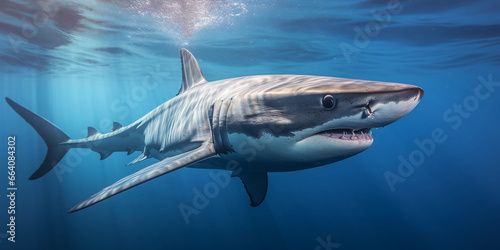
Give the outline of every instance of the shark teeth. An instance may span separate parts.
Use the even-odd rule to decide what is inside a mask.
[[[337,139],[346,140],[356,141],[373,140],[372,131],[368,128],[364,128],[366,129],[355,129],[357,130],[349,129],[336,129],[324,131],[316,134],[319,135]]]

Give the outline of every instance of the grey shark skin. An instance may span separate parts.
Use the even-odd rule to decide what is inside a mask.
[[[181,54],[183,82],[179,94],[135,122],[125,127],[115,122],[110,133],[100,134],[96,129],[89,127],[88,137],[76,140],[71,139],[53,124],[7,98],[8,104],[21,116],[32,125],[45,141],[48,147],[47,156],[39,168],[29,179],[37,179],[51,170],[71,148],[88,148],[99,153],[102,160],[114,152],[143,152],[131,164],[150,158],[157,158],[158,162],[122,179],[75,206],[69,212],[80,210],[154,178],[184,167],[226,169],[230,162],[236,163],[232,176],[240,177],[250,197],[252,206],[257,206],[264,200],[267,190],[267,172],[293,171],[320,166],[342,160],[366,150],[374,141],[370,129],[385,126],[402,118],[417,106],[423,95],[423,89],[411,85],[315,76],[289,75],[272,75],[250,76],[209,82],[205,80],[197,62],[188,50],[182,49]]]

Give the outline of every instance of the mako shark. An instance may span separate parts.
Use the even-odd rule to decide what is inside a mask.
[[[279,172],[294,171],[326,165],[355,155],[367,149],[374,142],[370,129],[385,126],[402,118],[417,106],[423,95],[421,87],[403,84],[303,75],[271,75],[249,76],[209,82],[205,79],[196,60],[187,49],[180,51],[182,64],[182,84],[178,94],[135,122],[125,127],[115,122],[110,133],[102,134],[90,126],[86,138],[73,140],[52,123],[24,108],[7,97],[8,104],[37,131],[47,144],[48,151],[44,161],[29,179],[37,179],[49,172],[71,148],[88,148],[100,154],[103,160],[114,152],[143,152],[131,164],[155,157],[159,161],[105,188],[72,208],[69,212],[78,211],[131,188],[160,176],[185,167],[229,170],[242,180],[253,206],[258,206],[266,196],[268,184],[268,172]],[[255,153],[249,147],[262,149]]]

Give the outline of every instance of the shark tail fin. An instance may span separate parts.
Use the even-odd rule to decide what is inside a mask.
[[[70,146],[60,144],[71,139],[71,138],[49,121],[43,118],[21,106],[10,99],[6,98],[7,103],[25,120],[33,127],[44,140],[48,148],[47,154],[43,162],[37,170],[33,173],[29,179],[32,180],[37,179],[49,172],[54,167],[55,167],[64,156],[70,148]]]

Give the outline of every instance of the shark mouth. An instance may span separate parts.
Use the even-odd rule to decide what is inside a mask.
[[[360,129],[356,130],[350,129],[336,129],[323,131],[316,134],[314,135],[318,135],[327,137],[335,139],[345,140],[352,141],[369,141],[373,140],[372,131],[368,128],[364,128],[366,129]]]

